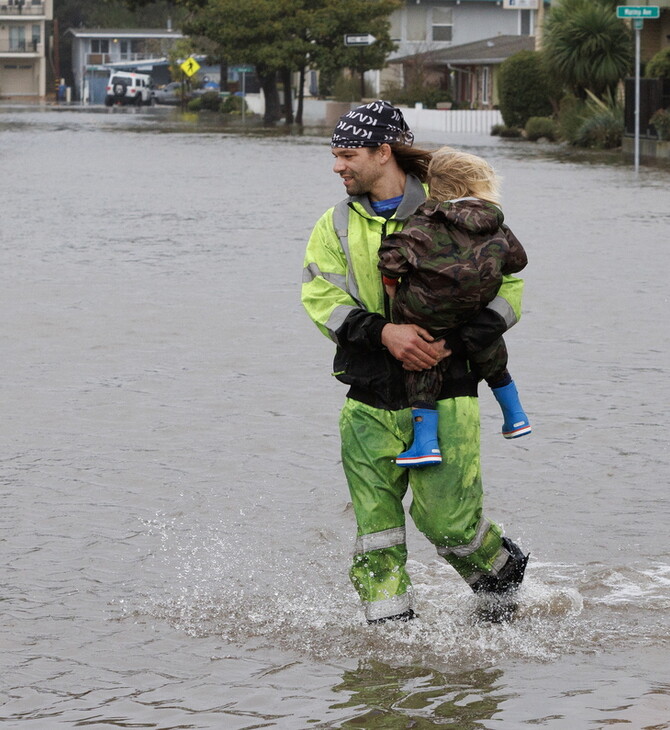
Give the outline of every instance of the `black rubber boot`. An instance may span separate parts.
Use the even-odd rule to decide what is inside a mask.
[[[510,557],[497,575],[484,575],[471,587],[475,593],[483,592],[497,594],[504,594],[518,590],[523,580],[526,567],[530,554],[524,555],[520,548],[508,538],[502,537],[502,545],[510,553]]]
[[[377,619],[368,619],[368,624],[382,624],[391,621],[396,621],[407,622],[417,617],[412,609],[408,609],[408,610],[402,613],[390,616]]]
[[[510,557],[496,576],[490,575],[481,577],[472,587],[474,592],[481,595],[482,599],[477,608],[476,615],[476,620],[497,623],[507,622],[512,620],[518,608],[518,603],[512,598],[522,583],[529,555],[524,555],[520,548],[513,542],[507,538],[502,538],[503,547],[510,553]]]

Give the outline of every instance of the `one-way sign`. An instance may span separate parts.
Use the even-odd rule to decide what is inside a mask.
[[[372,44],[376,41],[376,37],[368,33],[369,34],[344,34],[344,41],[345,45],[350,46],[367,46]]]

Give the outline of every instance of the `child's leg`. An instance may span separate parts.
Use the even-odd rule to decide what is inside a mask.
[[[411,446],[396,457],[396,464],[401,467],[416,468],[441,463],[442,459],[437,438],[438,417],[436,407],[436,399],[441,389],[443,380],[441,367],[438,365],[427,370],[419,371],[405,371],[405,384],[413,415],[414,440]]]
[[[504,418],[502,429],[503,436],[508,439],[517,438],[531,433],[531,427],[527,416],[521,404],[516,386],[507,369],[508,354],[504,339],[500,338],[487,348],[470,358],[474,369],[482,379],[485,379],[502,410]]]

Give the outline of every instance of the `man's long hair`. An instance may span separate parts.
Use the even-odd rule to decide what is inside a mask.
[[[422,182],[426,182],[428,167],[433,154],[429,151],[418,148],[392,144],[391,146],[395,159],[402,170],[407,174],[413,174]]]

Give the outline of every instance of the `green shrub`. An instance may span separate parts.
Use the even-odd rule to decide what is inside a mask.
[[[202,99],[199,97],[192,99],[187,103],[187,107],[188,111],[195,112],[199,112],[202,107]]]
[[[502,126],[499,130],[498,135],[502,138],[521,138],[523,133],[521,128],[517,127]]]
[[[242,96],[230,95],[225,98],[221,104],[220,109],[223,113],[234,114],[241,114],[244,107],[245,113],[249,111],[248,106]]]
[[[525,134],[527,139],[531,141],[536,141],[542,138],[545,138],[551,141],[555,141],[557,137],[556,123],[551,117],[530,117],[525,126]]]
[[[360,77],[357,75],[351,76],[340,74],[334,83],[333,88],[333,96],[336,101],[359,101],[361,98],[361,88]],[[374,94],[372,88],[366,81],[365,88],[365,96],[369,98]]]
[[[533,51],[522,51],[511,56],[501,64],[498,80],[501,113],[506,126],[511,127],[524,127],[528,119],[533,116],[548,116],[553,112],[550,99],[550,90],[551,84],[540,54]]]
[[[653,78],[670,79],[670,47],[666,47],[654,55],[647,64],[645,70],[645,76],[649,78]]]
[[[571,144],[575,144],[579,130],[583,123],[587,114],[586,106],[585,102],[578,99],[572,94],[565,95],[560,103],[558,117],[558,134],[559,138]]]
[[[500,136],[501,132],[504,128],[504,125],[500,124],[497,124],[492,126],[491,131],[491,136]]]
[[[383,91],[382,98],[391,100],[395,104],[404,105],[413,107],[417,103],[421,103],[425,109],[435,109],[438,103],[448,102],[452,102],[452,96],[448,90],[441,89],[420,84],[416,84],[407,88],[404,88],[398,85],[388,86]]]
[[[599,98],[587,89],[586,91],[588,98],[585,104],[585,118],[577,133],[575,142],[578,146],[602,149],[620,147],[625,128],[623,103],[611,93],[606,94],[605,100]]]
[[[660,140],[666,141],[670,141],[670,109],[665,110],[661,109],[654,113],[650,119],[650,123],[654,126]]]
[[[207,91],[200,97],[201,101],[201,109],[217,112],[220,111],[221,105],[221,98],[218,91]]]
[[[575,142],[577,146],[600,149],[609,149],[621,146],[624,129],[623,114],[618,110],[607,109],[596,112],[584,120],[578,131]]]

